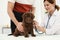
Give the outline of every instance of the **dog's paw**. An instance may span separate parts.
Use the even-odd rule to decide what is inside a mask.
[[[32,35],[32,37],[36,37],[36,35]]]
[[[25,37],[30,37],[27,35],[25,35]]]
[[[13,33],[13,36],[18,37],[20,35],[14,35]]]

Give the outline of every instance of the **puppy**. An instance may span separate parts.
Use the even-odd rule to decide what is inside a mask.
[[[24,13],[22,16],[23,20],[22,23],[24,31],[25,32],[21,32],[16,28],[14,33],[12,34],[15,36],[24,35],[25,37],[29,37],[29,34],[32,34],[30,35],[35,37],[35,35],[33,31],[33,23],[34,15],[31,13]]]

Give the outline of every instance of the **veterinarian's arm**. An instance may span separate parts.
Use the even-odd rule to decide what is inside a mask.
[[[36,26],[36,28],[44,33],[46,32],[46,29],[44,27]]]
[[[47,30],[43,27],[39,26],[39,25],[35,20],[34,24],[37,29],[38,30],[43,32],[44,34],[46,31]]]
[[[8,10],[7,8],[8,14],[11,19],[15,24],[16,26],[18,23],[18,22],[15,17],[13,12],[14,4],[15,3],[8,2]]]

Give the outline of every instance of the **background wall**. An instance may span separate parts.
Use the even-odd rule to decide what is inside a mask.
[[[7,12],[7,5],[8,1],[6,0],[0,0],[0,26],[10,25],[10,19]],[[41,20],[42,8],[42,0],[40,1],[41,0],[37,0],[36,6],[35,17],[36,15],[35,20],[38,20],[39,18],[39,22]]]
[[[7,5],[8,1],[6,0],[0,0],[0,34],[2,30],[2,27],[6,27],[7,25],[10,26],[10,19],[7,12]],[[35,21],[36,19],[39,23],[40,25],[41,21],[41,18],[43,18],[45,10],[44,11],[43,0],[37,0],[36,3],[37,1],[36,5],[35,16]],[[60,0],[57,0],[57,3],[60,7]]]
[[[5,0],[0,0],[0,26],[9,25],[10,24],[10,20],[7,12],[7,2],[9,1]]]
[[[6,27],[7,25],[10,26],[10,19],[7,12],[7,2],[9,1],[5,0],[0,0],[0,33],[2,33],[2,27]]]

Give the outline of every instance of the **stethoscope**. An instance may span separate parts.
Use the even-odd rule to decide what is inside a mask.
[[[48,15],[48,20],[46,25],[46,29],[48,27],[49,21],[51,17],[52,16]],[[44,33],[39,33],[39,32],[35,26],[35,30],[38,34],[42,34]]]
[[[44,33],[40,33],[35,26],[35,30],[38,34],[42,34]]]

